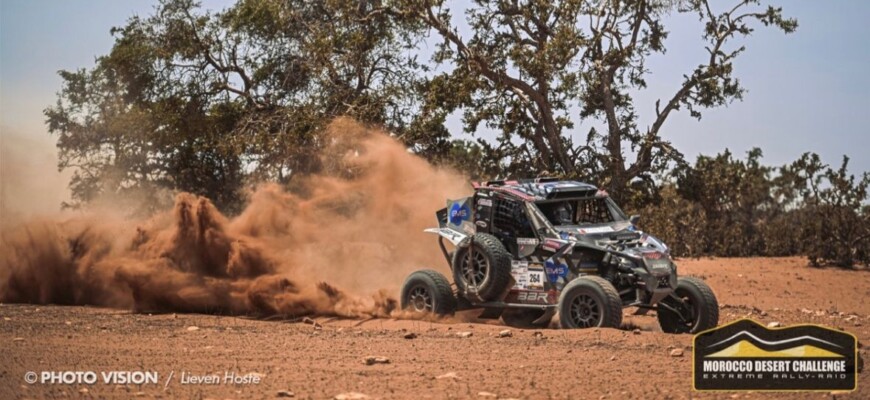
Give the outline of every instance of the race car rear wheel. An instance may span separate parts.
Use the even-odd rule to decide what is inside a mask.
[[[459,293],[467,294],[473,301],[475,296],[484,301],[495,300],[506,291],[511,283],[511,256],[499,240],[493,235],[480,233],[464,240],[457,248],[454,253],[452,262],[454,277],[454,281],[459,289]]]
[[[421,270],[413,273],[407,278],[403,286],[401,294],[401,307],[406,310],[420,312],[429,312],[439,315],[450,315],[454,313],[456,309],[456,299],[451,288],[448,280],[439,272],[432,270]]]
[[[505,309],[502,314],[501,317],[505,325],[518,328],[537,328],[546,327],[550,324],[550,319],[536,324],[535,321],[547,314],[548,310],[530,309]],[[549,317],[553,317],[551,313]]]
[[[703,280],[693,277],[680,277],[673,295],[666,298],[660,302],[678,311],[677,313],[660,305],[657,309],[658,319],[663,332],[668,333],[697,333],[715,327],[718,323],[718,302],[712,290]]]
[[[620,327],[622,318],[622,304],[618,293],[612,284],[601,277],[593,276],[582,276],[567,284],[560,295],[558,306],[562,328]]]

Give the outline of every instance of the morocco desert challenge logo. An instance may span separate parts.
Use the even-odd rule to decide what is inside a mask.
[[[743,319],[697,334],[694,339],[693,381],[695,390],[739,390],[808,391],[855,390],[857,385],[857,338],[849,333],[817,325],[799,325],[783,328],[769,329],[752,320]]]

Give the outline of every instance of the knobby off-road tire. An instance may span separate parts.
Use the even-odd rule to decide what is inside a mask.
[[[694,334],[714,327],[718,324],[719,312],[717,300],[712,290],[703,280],[693,277],[680,277],[674,295],[683,301],[678,301],[672,297],[665,298],[662,302],[674,308],[688,307],[687,311],[691,314],[690,320],[683,320],[677,313],[659,306],[657,314],[662,331],[666,333],[689,333]]]
[[[502,314],[501,317],[505,325],[517,328],[543,328],[548,326],[550,321],[549,319],[540,323],[535,323],[533,322],[544,316],[547,312],[546,310],[530,309],[505,309]]]
[[[407,278],[403,286],[401,294],[401,307],[405,310],[421,312],[429,312],[439,315],[453,315],[457,306],[457,302],[449,282],[445,276],[438,272],[433,270],[421,270],[413,273]]]
[[[497,300],[508,288],[511,283],[511,256],[499,240],[493,235],[480,233],[472,236],[464,240],[458,247],[454,253],[452,263],[454,279],[460,294],[467,293],[472,297],[476,296],[485,301]]]
[[[603,278],[596,276],[582,276],[567,284],[561,293],[558,305],[559,316],[561,327],[566,329],[600,327],[609,327],[616,328],[620,326],[622,319],[622,303],[618,293],[613,285]]]

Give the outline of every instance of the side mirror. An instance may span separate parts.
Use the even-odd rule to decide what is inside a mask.
[[[640,215],[635,214],[630,216],[629,221],[631,224],[636,225],[639,223],[640,219]]]

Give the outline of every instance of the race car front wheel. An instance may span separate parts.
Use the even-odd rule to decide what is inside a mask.
[[[558,305],[561,327],[570,329],[579,328],[606,327],[619,327],[622,319],[622,304],[618,293],[611,283],[597,276],[582,276],[568,283],[563,290],[560,296]]]
[[[456,299],[451,288],[448,280],[439,272],[432,270],[421,270],[413,273],[407,278],[403,286],[401,294],[401,305],[402,309],[412,311],[433,313],[437,315],[450,315],[454,313],[456,309]]]
[[[664,333],[697,333],[715,327],[718,323],[718,302],[712,290],[703,280],[693,277],[680,277],[673,295],[667,297],[661,301],[657,311],[659,323]]]

